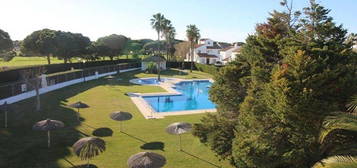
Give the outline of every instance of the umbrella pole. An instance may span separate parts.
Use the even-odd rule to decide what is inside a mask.
[[[179,141],[180,151],[182,151],[181,138],[181,134],[179,134]]]
[[[77,108],[77,120],[80,121],[79,117],[80,113],[79,112],[79,108]]]
[[[48,137],[48,148],[50,148],[50,131],[47,131]]]
[[[122,132],[122,121],[120,121],[120,132]]]
[[[89,158],[87,161],[87,168],[89,168]]]
[[[7,128],[7,111],[5,109],[5,128]]]

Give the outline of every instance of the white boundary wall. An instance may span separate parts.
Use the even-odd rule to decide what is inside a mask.
[[[41,95],[42,94],[68,86],[83,82],[100,78],[105,76],[112,75],[117,73],[117,71],[113,71],[115,72],[111,72],[100,74],[99,75],[96,71],[95,75],[86,77],[85,78],[76,79],[68,81],[45,87],[39,89]],[[0,105],[5,103],[6,102],[10,104],[13,103],[29,98],[36,96],[36,91],[34,90],[26,92],[14,96],[3,99],[0,100]],[[142,68],[140,67],[138,68],[134,68],[122,70],[120,70],[120,74],[122,72],[126,72],[130,71],[139,70]]]

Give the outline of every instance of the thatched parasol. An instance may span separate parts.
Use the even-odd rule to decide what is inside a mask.
[[[73,149],[77,156],[81,158],[81,160],[87,160],[87,166],[89,166],[89,160],[94,157],[105,151],[106,147],[105,145],[105,141],[99,138],[95,137],[87,137],[79,140],[75,143],[72,145]]]
[[[166,163],[166,161],[165,157],[159,154],[151,152],[140,152],[130,157],[127,162],[129,168],[159,168],[163,167]]]
[[[110,114],[110,118],[117,121],[120,121],[120,132],[122,132],[122,121],[130,120],[132,117],[133,116],[129,113],[127,112],[117,111],[119,112],[114,112]]]
[[[33,124],[33,128],[34,130],[47,131],[48,137],[48,147],[50,147],[50,131],[58,129],[64,127],[64,123],[60,121],[56,120],[55,120],[45,119],[47,120],[43,120],[38,122],[34,125]]]
[[[68,105],[68,106],[73,108],[77,108],[77,118],[79,122],[79,109],[82,108],[89,108],[89,105],[86,104],[81,102],[82,101],[78,101],[78,102]]]
[[[180,151],[182,151],[181,138],[181,134],[188,132],[192,129],[192,125],[189,123],[181,122],[177,122],[172,124],[171,124],[166,128],[166,132],[170,134],[179,135],[179,141],[180,147]]]
[[[110,80],[116,79],[115,78],[115,77],[111,75],[107,76],[106,75],[105,79]]]

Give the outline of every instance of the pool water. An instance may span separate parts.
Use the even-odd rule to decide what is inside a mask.
[[[153,109],[157,112],[168,112],[177,111],[194,110],[215,109],[215,104],[209,100],[209,96],[208,92],[212,83],[208,81],[187,81],[183,82],[175,84],[175,89],[183,95],[153,96],[145,96],[143,97]]]
[[[159,84],[160,82],[164,82],[170,79],[165,78],[161,78],[160,81],[156,78],[143,78],[145,79],[140,79],[136,81],[140,84]]]

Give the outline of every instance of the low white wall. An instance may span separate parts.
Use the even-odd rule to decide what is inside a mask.
[[[105,76],[116,74],[118,72],[114,71],[116,72],[112,72],[100,74],[99,75],[96,71],[96,74],[92,76],[85,77],[85,80],[84,78],[76,79],[68,81],[45,87],[39,89],[41,95],[42,94],[68,86],[86,81],[97,79]],[[36,91],[34,90],[32,91],[30,91],[19,94],[15,96],[10,97],[3,99],[0,100],[0,105],[6,102],[10,104],[13,103],[29,98],[36,96]],[[120,72],[125,72],[137,70],[139,70],[142,68],[132,68],[130,69],[120,70]]]

